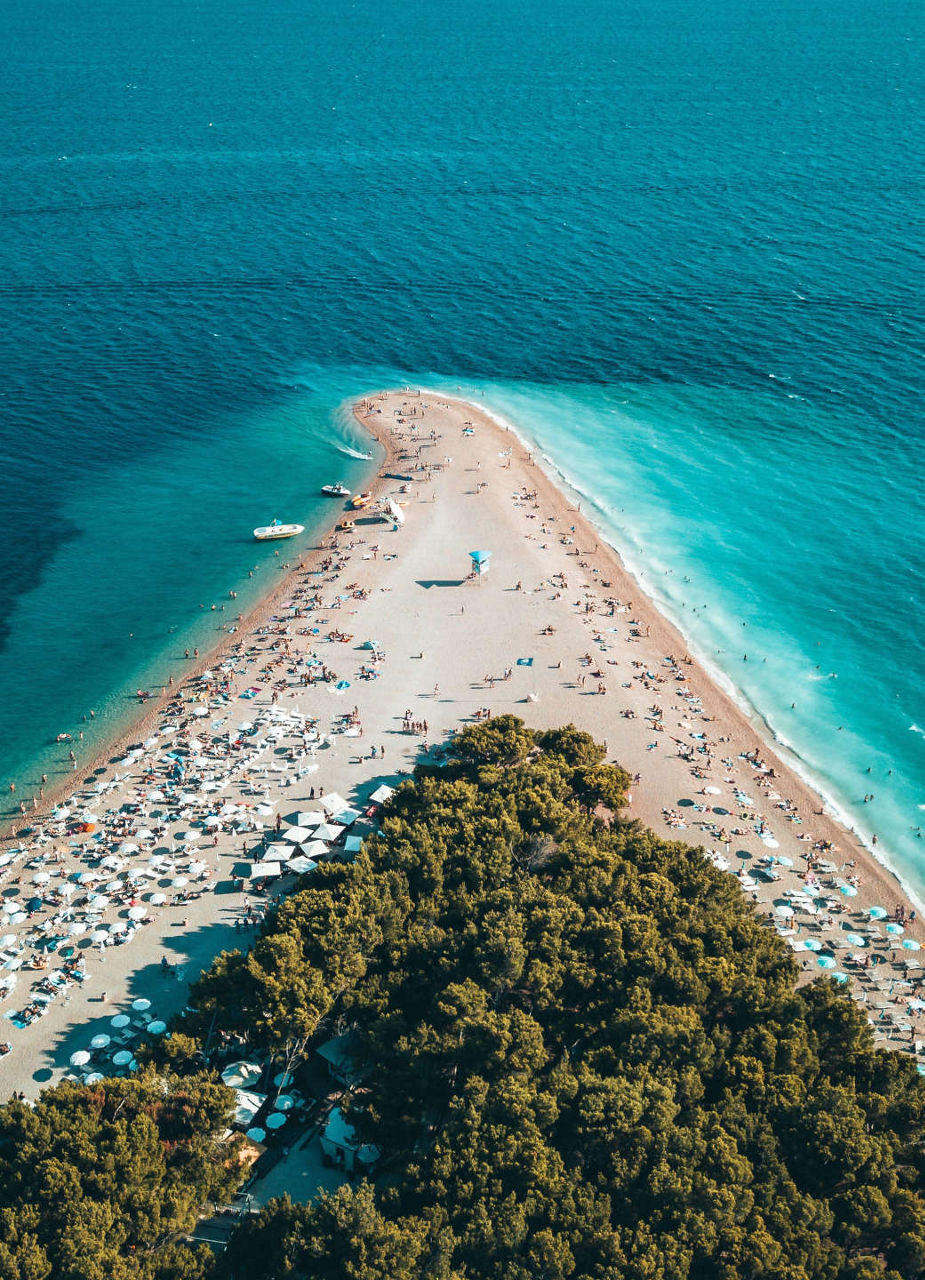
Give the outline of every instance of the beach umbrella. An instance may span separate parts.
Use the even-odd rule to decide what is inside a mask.
[[[817,957],[817,964],[824,969],[834,969],[837,967],[837,963],[834,957],[826,954],[822,954]]]
[[[43,900],[38,897],[33,897],[26,903],[26,910],[34,912],[39,911],[43,905]]]
[[[316,839],[327,842],[334,842],[347,828],[336,823],[323,823],[318,826],[314,832]]]
[[[284,1112],[292,1109],[295,1104],[295,1100],[291,1095],[285,1094],[281,1094],[276,1100],[274,1105],[276,1110]]]
[[[188,877],[183,876],[179,876],[172,879],[170,883],[172,887],[179,888],[186,887],[189,883]]]
[[[266,1128],[274,1130],[280,1129],[287,1122],[287,1116],[284,1112],[274,1111],[266,1118]]]
[[[774,909],[775,913],[785,919],[790,918],[794,915],[794,909],[789,905],[781,903],[775,906]]]
[[[104,891],[109,894],[125,890],[125,885],[120,879],[116,879],[104,885]]]
[[[129,920],[141,920],[145,918],[147,914],[147,910],[144,906],[139,905],[129,908],[128,913]]]
[[[91,936],[91,941],[95,943],[100,943],[108,941],[109,937],[108,929],[96,929]]]
[[[814,952],[820,952],[822,949],[822,944],[818,939],[810,938],[804,941],[803,945],[805,949]]]
[[[892,922],[886,924],[885,929],[886,933],[890,935],[902,935],[904,932],[904,926],[898,923]]]
[[[871,919],[878,920],[885,919],[889,914],[886,909],[881,906],[876,906],[869,908],[868,913]]]
[[[150,999],[143,997],[139,997],[132,1001],[132,1009],[138,1012],[144,1012],[150,1009],[151,1005]]]
[[[111,1036],[106,1033],[99,1033],[92,1038],[90,1042],[90,1047],[95,1050],[105,1049],[111,1042]]]
[[[113,1057],[113,1063],[117,1066],[126,1066],[131,1062],[133,1055],[130,1049],[122,1049],[115,1053]]]
[[[125,841],[119,845],[119,853],[127,855],[137,853],[140,851],[138,844],[130,841]]]
[[[281,1072],[274,1076],[273,1081],[274,1086],[281,1087],[285,1087],[293,1083],[294,1077],[291,1072]]]
[[[295,827],[304,828],[309,828],[317,825],[324,820],[323,814],[319,812],[297,811],[290,814],[286,817],[286,821],[290,823]]]
[[[90,1073],[84,1077],[84,1085],[90,1085],[97,1084],[104,1078],[101,1072],[96,1071]]]
[[[137,830],[135,834],[137,839],[145,841],[157,838],[156,837],[154,832],[148,828],[144,827]]]
[[[865,947],[868,945],[868,941],[864,936],[851,932],[845,935],[846,940],[852,945],[858,947]]]
[[[111,1019],[110,1024],[115,1029],[120,1030],[126,1027],[130,1024],[130,1020],[129,1016],[123,1013],[121,1013],[116,1015]]]
[[[838,983],[843,985],[849,983],[849,975],[842,971],[835,971],[829,975]]]
[[[39,885],[50,883],[51,876],[49,872],[41,871],[35,874],[32,878],[32,883]]]
[[[166,1030],[166,1023],[161,1020],[152,1020],[147,1027],[147,1032],[154,1035],[158,1035],[163,1034]]]
[[[110,897],[101,893],[91,893],[88,897],[89,904],[99,908],[104,908],[110,904]]]
[[[221,826],[222,822],[221,816],[213,815],[206,818],[204,824],[207,828],[213,828]]]
[[[706,794],[715,795],[721,795],[721,789],[717,787],[713,786],[705,786],[703,790]]]
[[[312,838],[313,830],[309,828],[295,826],[289,828],[280,834],[283,838],[294,843],[300,844]]]
[[[917,951],[921,949],[919,942],[911,938],[903,939],[901,946],[905,949],[912,951]]]
[[[340,680],[334,686],[337,691],[343,692],[350,688],[351,686],[350,682],[345,680]]]
[[[246,1131],[246,1137],[252,1141],[258,1143],[263,1143],[266,1137],[266,1133],[264,1129],[258,1126],[254,1126]]]
[[[151,893],[149,900],[151,904],[156,906],[163,905],[166,901],[166,894],[160,892]]]
[[[839,892],[844,896],[852,897],[857,896],[858,892],[857,888],[854,886],[846,883],[839,886]]]
[[[108,927],[110,935],[125,932],[129,926],[127,921],[123,920],[119,920],[110,924]]]
[[[91,1059],[91,1054],[86,1050],[78,1050],[71,1055],[69,1060],[71,1065],[76,1067],[80,1067],[89,1063]]]
[[[0,938],[0,948],[5,948],[15,944],[18,939],[18,935],[14,933],[9,933]]]

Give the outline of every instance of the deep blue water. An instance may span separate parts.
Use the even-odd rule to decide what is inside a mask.
[[[386,383],[463,384],[520,425],[598,506],[599,518],[700,649],[768,719],[838,802],[921,889],[925,862],[915,831],[925,800],[921,410],[923,19],[919,3],[723,0],[448,3],[199,3],[7,0],[0,15],[5,67],[0,89],[0,538],[0,773],[27,795],[38,773],[68,765],[48,744],[58,731],[107,734],[131,708],[130,692],[181,668],[183,647],[209,644],[230,621],[228,590],[247,603],[280,563],[246,533],[274,516],[319,522],[318,483],[363,472],[335,450],[352,436],[340,407],[349,395]]]

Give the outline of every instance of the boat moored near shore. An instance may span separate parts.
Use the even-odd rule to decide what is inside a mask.
[[[253,531],[255,539],[260,541],[290,538],[304,531],[304,525],[291,523],[285,524],[276,519],[270,525],[257,527]]]
[[[326,496],[333,497],[350,497],[351,490],[341,482],[337,482],[322,486],[321,493]]]

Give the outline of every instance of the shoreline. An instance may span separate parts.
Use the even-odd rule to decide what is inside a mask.
[[[297,565],[281,560],[279,577],[236,622],[235,632],[227,632],[208,649],[189,661],[173,685],[164,685],[127,717],[121,729],[99,744],[73,775],[66,774],[56,782],[48,783],[42,806],[35,814],[29,810],[18,817],[12,814],[0,821],[0,849],[20,839],[17,831],[29,830],[29,818],[47,814],[77,790],[91,784],[93,774],[114,767],[114,758],[123,755],[134,738],[147,736],[170,701],[190,681],[194,681],[213,666],[247,635],[267,622],[291,590],[299,572],[317,565],[327,549],[324,544],[335,534],[335,525],[346,515],[339,505],[332,523],[322,525],[316,544],[302,550]],[[377,497],[385,483],[380,476],[380,471],[390,469],[393,456],[390,445],[373,435],[374,442],[382,447],[386,455],[381,463],[371,460],[371,471],[362,482]],[[338,407],[353,417],[351,400]]]
[[[582,515],[595,535],[604,540],[618,559],[622,569],[659,614],[677,631],[687,649],[719,691],[734,704],[751,725],[765,747],[817,797],[827,816],[852,836],[883,871],[895,880],[898,891],[908,898],[918,913],[925,913],[925,899],[904,881],[901,873],[891,862],[888,855],[859,829],[853,816],[829,791],[816,774],[811,761],[806,759],[793,744],[780,735],[767,715],[736,683],[733,677],[688,636],[681,618],[666,598],[653,591],[644,571],[632,563],[619,539],[608,530],[606,516],[594,494],[578,486],[554,459],[521,434],[517,426],[497,411],[486,406],[478,406],[483,415],[501,430],[514,436],[526,453],[543,472],[552,485],[573,501],[576,513]],[[444,395],[434,388],[421,388],[422,394]],[[582,509],[582,502],[588,503],[596,519]]]
[[[701,850],[753,897],[759,916],[793,948],[805,982],[836,966],[836,948],[857,948],[838,957],[852,996],[878,1012],[877,1041],[904,1051],[925,1043],[914,988],[925,983],[917,958],[922,928],[913,916],[882,933],[868,907],[909,901],[898,880],[820,805],[821,800],[689,650],[683,635],[626,567],[617,550],[512,430],[472,403],[429,391],[378,392],[352,402],[353,419],[384,451],[368,490],[407,504],[402,526],[362,517],[346,535],[330,529],[290,567],[237,626],[137,717],[121,738],[100,754],[100,776],[85,766],[60,791],[103,813],[97,834],[77,840],[47,816],[36,815],[28,849],[0,871],[4,896],[23,894],[32,870],[71,879],[150,825],[158,828],[154,865],[191,857],[190,839],[216,835],[198,846],[208,884],[180,920],[170,916],[183,894],[152,914],[131,949],[85,949],[91,991],[104,960],[109,1003],[152,995],[165,1016],[182,1003],[185,986],[173,984],[165,996],[158,960],[205,967],[218,951],[240,944],[241,855],[254,860],[274,838],[273,816],[312,807],[316,783],[362,812],[376,788],[407,776],[418,762],[438,760],[442,740],[487,714],[515,714],[535,729],[570,723],[591,734],[635,778],[625,812],[660,836]],[[107,997],[77,989],[19,1032],[0,1070],[5,1085],[32,1089],[54,1078],[106,1009]],[[474,580],[468,553],[473,546],[493,551],[492,573]],[[198,738],[191,784],[175,773],[169,751],[187,755]],[[272,727],[311,721],[321,736],[318,757],[301,730]],[[146,748],[112,767],[109,759],[150,734]],[[223,666],[205,693],[199,672]],[[165,890],[182,870],[156,871]],[[228,801],[244,818],[218,816]],[[349,514],[338,502],[331,526]],[[371,636],[383,657],[370,663]],[[148,800],[152,785],[169,793]]]

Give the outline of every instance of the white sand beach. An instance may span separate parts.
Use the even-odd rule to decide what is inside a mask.
[[[882,1042],[916,1052],[920,1035],[919,926],[897,880],[823,811],[821,801],[760,738],[746,716],[687,654],[684,641],[625,572],[618,557],[510,433],[472,405],[427,393],[393,392],[370,396],[354,410],[388,455],[372,496],[398,504],[399,518],[337,507],[337,518],[355,523],[302,562],[202,672],[171,692],[171,702],[150,708],[118,765],[100,764],[55,811],[37,814],[28,837],[4,840],[0,876],[0,1013],[10,1050],[0,1061],[0,1092],[34,1095],[49,1081],[114,1069],[113,1060],[184,1004],[188,981],[223,948],[246,945],[270,897],[294,882],[271,871],[265,894],[254,887],[276,863],[282,873],[293,859],[344,856],[344,841],[371,828],[373,797],[380,785],[394,786],[422,758],[436,759],[447,736],[483,714],[515,713],[533,727],[573,723],[606,743],[609,757],[635,776],[629,811],[660,834],[699,846],[743,887],[795,951],[807,979],[829,971],[866,1007]],[[488,572],[473,574],[472,551],[490,552]],[[108,1044],[90,1048],[95,1035],[111,1036]]]

